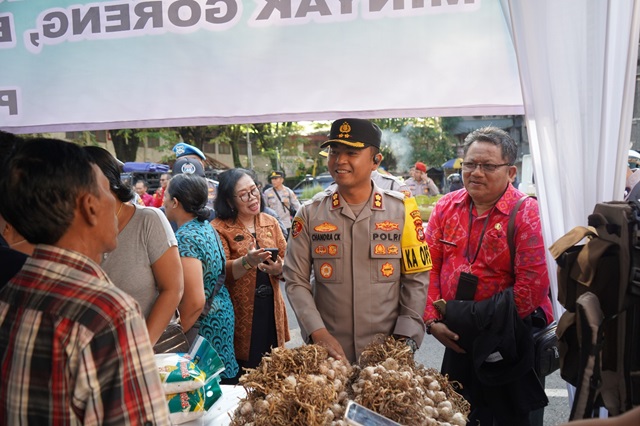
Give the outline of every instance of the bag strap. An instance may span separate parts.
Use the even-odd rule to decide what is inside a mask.
[[[570,272],[570,277],[583,285],[590,286],[596,275],[598,264],[598,260],[616,243],[599,238],[595,238],[590,240],[582,249],[579,253],[573,266]]]
[[[601,353],[603,342],[603,325],[604,317],[598,297],[589,291],[579,297],[576,302],[576,326],[578,331],[579,355],[578,375],[579,379],[576,385],[576,390],[570,414],[570,420],[593,417],[596,397],[602,392],[601,371],[600,367],[601,361]]]
[[[282,200],[276,189],[272,187],[273,191],[282,205],[284,209],[289,211],[290,215],[291,213],[291,206],[287,207]]]
[[[549,248],[549,250],[554,259],[558,259],[562,254],[586,237],[599,236],[595,228],[591,226],[587,227],[581,226],[576,226],[570,231],[555,242]]]
[[[226,273],[223,266],[222,272],[218,275],[214,289],[210,296],[206,301],[202,311],[197,320],[199,322],[208,316],[212,306],[214,297],[216,296],[224,284],[226,277]]]
[[[519,199],[514,207],[510,213],[507,231],[507,235],[508,241],[511,260],[511,271],[515,276],[515,243],[514,239],[515,229],[515,224],[516,216],[523,202],[528,198],[536,198],[528,195],[525,195]],[[551,301],[552,298],[551,289],[549,286],[548,296]]]
[[[515,272],[514,268],[515,258],[515,243],[514,239],[516,215],[525,199],[529,198],[529,195],[525,195],[518,200],[515,205],[513,209],[511,210],[507,230],[507,236],[508,242],[511,261],[511,269],[513,275]]]

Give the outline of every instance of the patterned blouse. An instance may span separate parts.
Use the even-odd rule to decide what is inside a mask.
[[[205,295],[206,300],[210,300],[212,294],[219,275],[224,273],[226,258],[219,236],[213,227],[207,221],[203,222],[193,219],[180,227],[176,232],[180,256],[195,258],[201,261],[202,266]],[[225,371],[221,374],[221,378],[232,378],[236,376],[239,368],[234,351],[234,335],[235,315],[229,292],[224,284],[212,300],[211,308],[206,317],[200,319],[201,325],[198,333],[207,339],[218,353],[225,365]]]
[[[253,268],[237,280],[234,280],[232,271],[234,260],[247,254],[250,247],[255,243],[260,247],[271,247],[278,248],[280,257],[284,258],[286,250],[286,242],[276,219],[265,213],[260,213],[256,218],[256,242],[250,232],[239,222],[217,218],[210,223],[220,235],[227,259],[226,272],[226,284],[229,288],[236,314],[235,343],[236,357],[244,361],[248,360],[250,350],[257,268]],[[274,275],[269,275],[274,294],[274,312],[277,334],[278,346],[282,347],[290,338],[285,304],[278,279]]]

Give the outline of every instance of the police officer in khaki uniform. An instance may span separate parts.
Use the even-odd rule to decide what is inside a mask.
[[[285,175],[283,171],[273,171],[268,177],[272,186],[263,192],[265,204],[277,213],[278,217],[287,230],[287,236],[291,227],[292,222],[292,218],[300,207],[300,203],[295,193],[289,188],[283,184]]]
[[[329,146],[328,168],[337,185],[327,189],[302,206],[294,219],[283,268],[287,295],[299,322],[304,340],[326,346],[331,356],[344,358],[355,363],[365,346],[381,333],[403,339],[415,350],[422,342],[425,330],[421,315],[425,305],[431,263],[415,198],[406,198],[399,192],[381,189],[371,180],[371,172],[377,168],[381,158],[379,150],[382,131],[368,120],[346,118],[335,121],[332,125],[329,139],[322,146]]]
[[[407,179],[406,184],[409,188],[413,196],[422,195],[434,196],[439,194],[439,189],[431,178],[428,177],[427,172],[427,166],[421,162],[417,162],[416,161],[412,178]]]
[[[411,196],[411,190],[405,183],[395,176],[388,174],[380,173],[377,169],[371,172],[371,177],[375,184],[382,189],[388,189],[401,192],[407,196]]]

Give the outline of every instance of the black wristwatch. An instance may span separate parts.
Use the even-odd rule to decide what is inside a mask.
[[[418,349],[418,346],[415,340],[411,338],[408,338],[404,339],[404,341],[411,349],[414,354]]]
[[[414,353],[418,350],[418,346],[415,340],[411,338],[405,336],[393,334],[393,336],[397,341],[401,341],[405,343],[412,351]]]

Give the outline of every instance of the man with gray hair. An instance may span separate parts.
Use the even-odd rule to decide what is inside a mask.
[[[168,408],[143,317],[135,300],[113,285],[99,265],[102,255],[116,248],[118,229],[115,198],[111,194],[107,178],[79,146],[55,139],[34,139],[21,142],[0,171],[0,191],[3,195],[0,214],[36,248],[21,270],[0,290],[0,360],[4,368],[0,373],[0,424],[124,424],[169,425]]]

